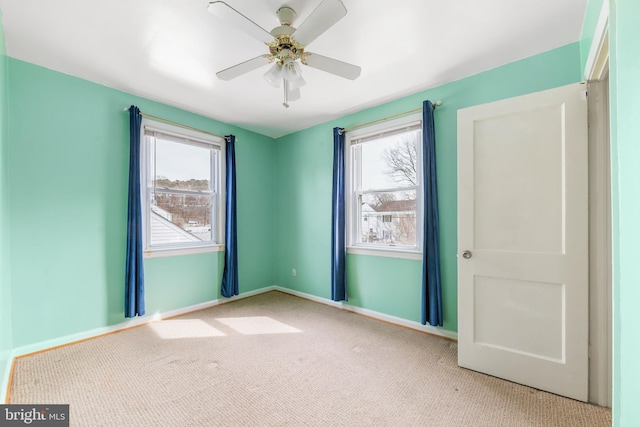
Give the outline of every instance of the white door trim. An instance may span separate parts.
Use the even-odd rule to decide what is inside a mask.
[[[586,80],[599,80],[603,79],[608,71],[609,45],[609,27],[608,23],[609,19],[609,4],[608,0],[604,0],[601,9],[598,21],[593,36],[584,71],[584,76]]]
[[[589,366],[589,401],[602,406],[611,407],[612,391],[611,373],[612,365],[611,333],[612,329],[612,299],[611,292],[612,282],[611,227],[610,149],[609,138],[608,79],[603,81],[588,82],[589,122],[589,244],[590,248],[589,261],[589,283],[590,305],[589,328],[589,351],[590,355]]]
[[[590,239],[590,325],[589,402],[611,408],[612,402],[612,303],[611,190],[609,111],[609,24],[609,2],[605,0],[602,5],[585,67],[584,74],[589,83],[588,93],[589,109],[589,171],[590,223],[589,227]]]

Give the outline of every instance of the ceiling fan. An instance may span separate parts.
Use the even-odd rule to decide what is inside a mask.
[[[223,1],[214,1],[209,3],[208,10],[216,16],[229,22],[268,46],[269,53],[248,60],[216,73],[221,80],[233,79],[269,63],[274,64],[264,75],[265,80],[275,88],[284,87],[284,106],[288,108],[290,102],[300,98],[300,87],[307,83],[302,79],[300,63],[342,77],[353,80],[361,74],[360,67],[328,57],[306,51],[305,47],[346,15],[347,11],[341,0],[323,0],[298,28],[292,27],[296,17],[296,12],[288,6],[284,6],[277,10],[276,15],[281,24],[269,32]]]

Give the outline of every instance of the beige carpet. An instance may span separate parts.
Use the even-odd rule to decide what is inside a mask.
[[[501,380],[457,367],[455,343],[278,292],[270,292],[198,312],[22,358],[16,360],[10,403],[70,403],[71,425],[86,426],[375,426],[611,426],[611,411]]]

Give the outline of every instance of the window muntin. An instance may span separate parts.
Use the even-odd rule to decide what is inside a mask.
[[[206,250],[213,250],[223,242],[222,230],[223,212],[221,208],[223,183],[222,161],[224,144],[222,139],[159,123],[143,121],[143,176],[144,232],[145,252],[148,256],[154,253],[189,253],[195,249]]]
[[[350,248],[363,248],[395,251],[400,250],[417,252],[421,250],[422,217],[421,202],[422,198],[421,125],[420,116],[413,116],[347,134],[347,158],[348,178],[347,206],[348,214],[347,231]]]

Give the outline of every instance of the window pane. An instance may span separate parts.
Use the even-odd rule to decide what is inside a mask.
[[[152,159],[152,179],[155,178],[154,187],[198,191],[211,191],[211,149],[204,147],[175,142],[157,137],[155,147],[155,155]]]
[[[397,188],[417,185],[417,143],[420,139],[420,129],[390,136],[360,144],[361,156],[361,188],[364,190]]]
[[[366,193],[361,195],[359,202],[360,207],[361,229],[360,243],[406,246],[416,246],[416,190],[410,191],[400,191],[381,193]]]
[[[211,223],[211,214],[212,196],[206,195],[193,195],[171,194],[159,192],[151,192],[150,245],[163,245],[171,243],[204,242],[210,242],[213,238]]]

